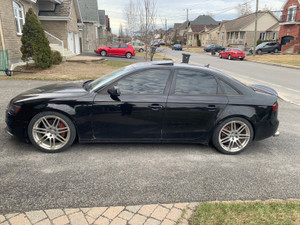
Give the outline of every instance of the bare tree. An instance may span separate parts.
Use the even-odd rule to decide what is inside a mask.
[[[132,36],[136,34],[140,36],[145,42],[145,43],[149,47],[151,42],[153,33],[155,29],[156,25],[156,17],[157,13],[156,4],[156,0],[135,0],[137,1],[130,0],[129,4],[125,9],[125,14],[127,23],[127,27],[129,35]],[[146,61],[148,58],[148,48],[146,48]]]
[[[239,16],[250,14],[252,11],[252,10],[251,6],[249,2],[244,2],[246,3],[238,4],[235,8],[237,11]]]
[[[119,31],[119,43],[122,39],[123,42],[124,37],[124,33],[122,24],[120,24]]]
[[[127,28],[126,28],[128,31],[128,35],[132,37],[134,36],[137,30],[137,18],[136,5],[135,5],[133,0],[130,0],[129,4],[125,7],[124,11],[125,15]]]

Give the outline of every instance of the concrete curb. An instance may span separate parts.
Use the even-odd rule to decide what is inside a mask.
[[[296,69],[300,70],[300,67],[289,65],[277,64],[275,63],[263,62],[248,60],[247,61],[246,57],[244,61],[258,63],[263,64],[276,66],[281,67],[287,68]]]
[[[148,205],[126,206],[101,207],[85,208],[69,208],[57,209],[39,210],[20,213],[15,213],[0,215],[0,225],[188,225],[188,220],[192,214],[194,209],[200,204],[198,203],[176,203],[174,204],[156,204]]]

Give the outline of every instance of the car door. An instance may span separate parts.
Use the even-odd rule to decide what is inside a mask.
[[[125,56],[125,55],[128,51],[129,49],[128,45],[122,44],[120,44],[120,55]]]
[[[218,115],[223,111],[229,101],[226,96],[219,93],[219,86],[215,78],[210,73],[209,75],[206,71],[181,69],[175,72],[169,97],[168,98],[163,124],[162,137],[164,141],[175,140],[195,140],[202,141],[207,139],[211,133]]]
[[[112,44],[110,47],[110,51],[109,55],[119,55],[120,48],[119,44]]]
[[[152,140],[161,141],[162,119],[166,104],[168,91],[171,77],[171,69],[161,69],[150,69],[137,71],[127,76],[112,84],[107,88],[101,91],[95,96],[93,110],[93,129],[94,137],[98,140],[116,140],[124,141],[137,140],[141,141],[146,140]],[[120,96],[116,97],[111,96],[107,91],[112,86],[117,86],[121,92]]]

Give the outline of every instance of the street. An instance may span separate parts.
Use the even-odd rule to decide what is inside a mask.
[[[211,56],[210,53],[194,53],[173,51],[168,48],[160,48],[156,51],[160,54],[173,59],[178,63],[182,61],[182,53],[186,53],[191,54],[189,64],[195,65],[202,66],[209,64],[211,69],[216,69],[237,79],[245,83],[250,84],[260,84],[272,87],[279,93],[280,97],[299,106],[300,106],[300,81],[299,77],[300,73],[299,69],[294,69],[277,66],[263,64],[246,61],[235,60],[221,59],[218,56],[218,52],[215,56]],[[247,61],[247,55],[245,59]]]
[[[158,203],[195,202],[219,200],[254,200],[300,198],[299,188],[300,184],[300,136],[300,97],[299,70],[235,60],[231,61],[203,54],[192,53],[190,63],[201,65],[210,64],[210,67],[229,72],[229,74],[245,82],[268,85],[279,91],[280,95],[290,101],[279,100],[280,136],[253,143],[241,154],[232,156],[221,154],[209,146],[190,144],[80,144],[76,143],[67,151],[56,154],[47,154],[39,152],[30,144],[26,144],[10,136],[4,131],[5,125],[5,109],[11,98],[23,91],[52,82],[40,81],[0,80],[0,160],[0,214],[42,209],[126,205],[136,205]],[[163,54],[180,62],[182,57],[181,52],[173,52],[168,49],[163,49]]]

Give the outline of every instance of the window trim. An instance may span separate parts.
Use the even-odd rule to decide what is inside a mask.
[[[296,17],[297,7],[296,5],[292,5],[294,6],[290,6],[288,9],[288,12],[286,22],[295,22]]]
[[[24,26],[25,22],[24,11],[24,6],[19,3],[15,1],[12,2],[13,6],[14,16],[15,18],[17,31],[17,35],[21,35],[23,34],[22,32],[21,25],[20,21],[22,21]],[[20,17],[19,12],[23,13],[22,14],[22,18]],[[15,10],[16,10],[18,15],[15,14]]]

